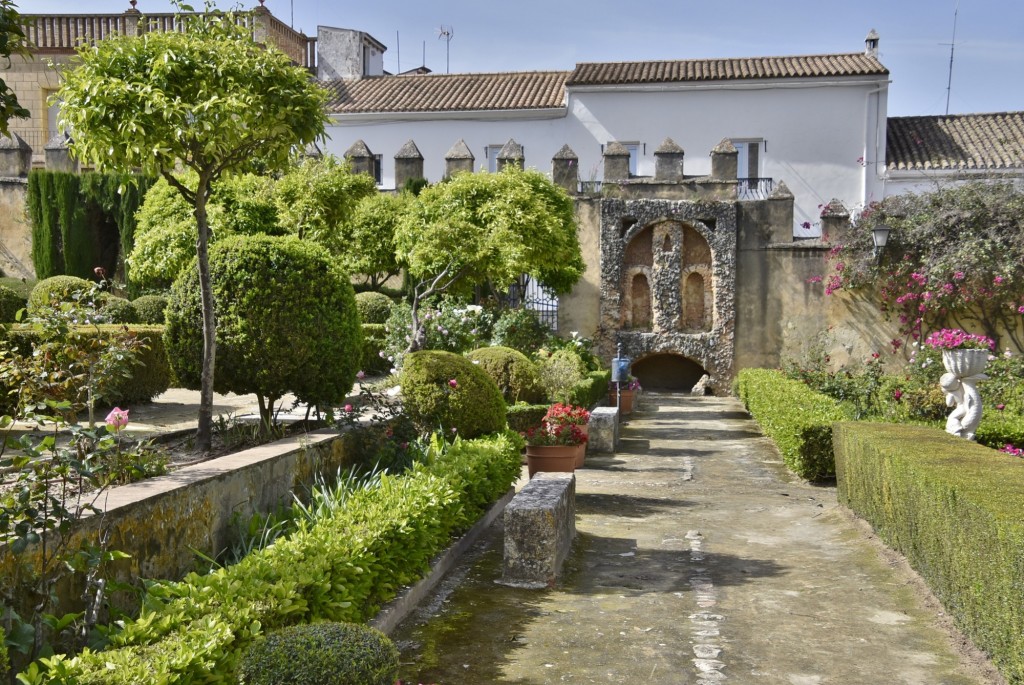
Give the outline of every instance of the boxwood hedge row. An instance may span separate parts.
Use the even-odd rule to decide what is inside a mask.
[[[906,556],[913,567],[921,574],[961,630],[990,655],[1009,683],[1024,685],[1024,517],[1024,460],[948,435],[940,429],[917,426],[839,422],[835,427],[835,450],[839,500],[870,522],[883,540]]]
[[[801,382],[787,379],[781,371],[764,369],[743,369],[738,376],[738,393],[745,406],[767,436],[771,438],[781,453],[788,468],[798,475],[809,480],[819,480],[834,477],[835,469],[832,445],[832,424],[847,418],[836,400],[813,391]]]
[[[329,519],[301,527],[296,533],[248,556],[237,564],[204,575],[192,574],[179,582],[153,584],[148,588],[139,617],[112,634],[110,647],[103,651],[88,650],[72,658],[61,656],[38,661],[26,675],[29,682],[134,684],[143,683],[234,683],[238,659],[256,636],[281,627],[317,620],[365,622],[403,586],[415,582],[428,570],[431,559],[446,546],[453,535],[468,528],[490,503],[502,495],[519,475],[521,440],[511,432],[469,441],[457,441],[428,465],[418,465],[402,476],[383,476],[380,487],[352,494],[346,506]]]

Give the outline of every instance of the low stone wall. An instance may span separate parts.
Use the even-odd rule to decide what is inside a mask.
[[[619,412],[617,407],[598,407],[593,410],[589,421],[588,450],[592,452],[613,452],[617,449],[619,440]]]
[[[504,524],[504,565],[501,583],[517,587],[540,588],[552,586],[569,551],[575,534],[575,475],[571,473],[538,473],[513,499],[505,509]]]

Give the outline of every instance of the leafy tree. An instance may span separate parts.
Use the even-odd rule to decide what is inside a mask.
[[[348,162],[339,162],[333,155],[320,159],[306,159],[291,169],[275,185],[274,196],[281,225],[301,239],[311,240],[325,246],[332,254],[341,255],[349,250],[344,229],[354,216],[357,205],[363,198],[376,195],[377,191],[374,179],[365,174],[352,174]]]
[[[480,173],[459,174],[448,182],[425,188],[410,211],[403,216],[396,234],[397,255],[414,278],[410,352],[421,348],[425,333],[417,311],[423,299],[443,293],[468,296],[476,285],[488,284],[496,290],[505,290],[523,274],[529,274],[556,293],[566,293],[582,275],[584,267],[579,244],[573,202],[565,192],[537,171],[508,166],[498,174]]]
[[[196,252],[202,300],[203,362],[197,441],[200,450],[211,449],[213,384],[216,349],[214,307],[208,259],[209,233],[208,205],[215,181],[227,172],[249,169],[255,160],[268,170],[285,167],[293,150],[313,142],[324,133],[326,92],[277,50],[256,44],[234,14],[208,9],[204,14],[181,14],[175,19],[183,30],[174,32],[146,31],[137,36],[118,36],[78,50],[77,67],[66,71],[57,97],[63,101],[61,124],[71,132],[73,153],[100,168],[125,172],[138,168],[145,174],[162,176],[194,209],[197,231]],[[186,185],[173,174],[176,164],[196,172],[196,186]]]
[[[14,54],[25,52],[25,35],[22,23],[16,10],[16,6],[12,0],[0,0],[0,58],[9,59]],[[27,118],[31,116],[30,112],[19,104],[16,96],[4,80],[0,77],[0,135],[9,135],[8,121],[12,118]]]
[[[827,295],[842,289],[872,293],[886,314],[898,317],[901,332],[916,340],[930,331],[948,324],[978,331],[997,341],[1005,334],[1021,349],[1021,316],[1024,312],[1024,191],[1010,183],[980,181],[942,188],[930,193],[892,196],[870,206],[859,216],[847,241],[831,251],[832,271],[826,286]],[[892,229],[885,252],[879,260],[872,253],[871,229],[883,223]],[[903,341],[893,340],[893,346],[898,348]]]
[[[401,268],[396,256],[395,239],[396,230],[404,214],[409,211],[414,201],[411,194],[404,192],[397,195],[377,194],[363,198],[356,207],[354,217],[344,233],[346,248],[339,255],[341,265],[351,273],[363,275],[365,285],[375,290],[382,286],[388,279],[399,274]]]

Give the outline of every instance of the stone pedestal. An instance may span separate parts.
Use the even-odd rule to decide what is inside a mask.
[[[575,533],[575,476],[570,473],[539,473],[517,494],[506,508],[504,516],[504,565],[501,583],[517,587],[542,588],[553,586],[561,566],[569,552]]]
[[[553,182],[571,194],[577,194],[579,186],[579,160],[575,152],[566,144],[552,157],[552,176]]]
[[[507,166],[512,165],[519,167],[520,169],[524,168],[525,162],[525,154],[523,146],[513,139],[509,139],[499,152],[497,156],[497,170],[500,171]]]
[[[591,453],[598,452],[611,453],[617,449],[619,438],[619,430],[618,409],[612,406],[595,408],[591,413],[589,424],[588,449]]]
[[[720,180],[736,180],[738,171],[738,151],[729,139],[724,139],[710,152],[712,171],[711,175],[713,179]]]
[[[682,181],[684,177],[684,150],[670,138],[666,138],[660,147],[654,152],[655,160],[655,179],[659,181]]]

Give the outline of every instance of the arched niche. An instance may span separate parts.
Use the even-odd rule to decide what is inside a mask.
[[[682,263],[684,267],[701,266],[711,267],[712,263],[712,254],[710,246],[705,238],[695,229],[688,225],[684,225],[683,230],[683,258]]]
[[[682,324],[684,330],[710,330],[710,318],[707,314],[708,298],[708,289],[706,288],[704,276],[700,271],[694,270],[683,277],[682,303],[683,313]]]
[[[653,263],[653,231],[651,227],[647,227],[640,231],[631,239],[626,247],[624,258],[624,265],[628,268],[634,266],[642,266],[651,267]]]
[[[635,329],[650,330],[652,326],[653,317],[650,285],[646,274],[640,272],[632,275],[627,301],[629,308],[629,322],[631,327]]]
[[[651,355],[632,363],[631,373],[638,378],[642,387],[646,389],[689,392],[707,371],[700,364],[678,354],[665,353]]]

